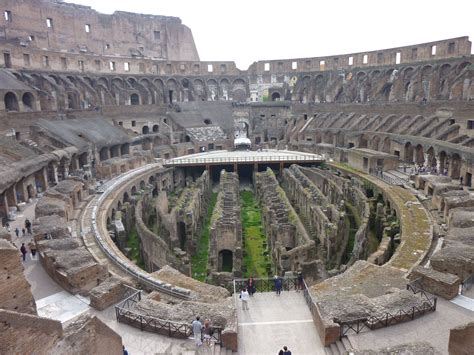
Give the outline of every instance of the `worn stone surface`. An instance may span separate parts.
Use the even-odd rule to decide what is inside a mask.
[[[209,302],[207,303],[219,302],[230,296],[229,292],[224,288],[203,283],[186,276],[178,271],[169,266],[166,266],[150,275],[154,276],[161,280],[186,289],[191,290],[193,299],[200,302]]]
[[[420,279],[420,283],[422,288],[426,291],[431,293],[442,297],[449,300],[457,296],[459,291],[459,286],[462,280],[458,277],[454,275],[448,273],[444,273],[431,269],[419,266],[412,270],[409,276],[410,280],[415,280]]]
[[[66,221],[66,219],[58,215],[52,214],[54,215],[50,215],[37,218],[32,222],[32,229],[33,237],[36,241],[40,241],[46,239],[46,237],[53,239],[61,239],[69,237],[70,235]]]
[[[36,315],[36,305],[32,294],[30,285],[26,280],[23,274],[23,267],[21,259],[21,252],[6,240],[0,238],[0,278],[1,282],[0,293],[0,309],[10,310],[11,311]]]
[[[470,322],[470,323],[451,329],[449,339],[449,346],[448,350],[450,355],[467,355],[472,354],[472,350],[474,349],[474,322]]]
[[[114,277],[109,277],[104,281],[97,286],[92,289],[89,293],[90,301],[90,306],[96,308],[94,309],[103,310],[114,304],[118,303],[124,298],[127,288],[122,280],[118,278]]]
[[[122,338],[95,316],[85,314],[68,324],[64,331],[64,335],[51,351],[51,354],[58,354],[75,353],[77,352],[91,354],[118,354],[122,353]]]
[[[385,348],[380,348],[376,350],[354,350],[350,352],[355,355],[440,355],[442,354],[427,342],[419,342],[415,343],[403,344],[391,347]]]
[[[442,249],[431,257],[431,266],[436,270],[442,272],[447,272],[456,275],[463,280],[469,276],[474,272],[474,248],[463,244],[453,243]]]

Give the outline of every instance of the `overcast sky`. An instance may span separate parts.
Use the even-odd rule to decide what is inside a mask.
[[[251,63],[258,60],[312,57],[383,49],[468,35],[472,41],[474,37],[474,0],[428,0],[305,0],[236,0],[232,1],[218,0],[66,0],[70,2],[87,5],[102,13],[111,13],[115,10],[180,17],[183,23],[191,28],[201,60],[235,61],[240,69],[247,69]]]

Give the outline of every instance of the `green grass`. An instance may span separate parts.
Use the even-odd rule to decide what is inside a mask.
[[[132,260],[136,265],[145,270],[145,265],[140,253],[140,242],[138,234],[136,230],[135,226],[133,226],[128,236],[127,243],[127,247],[131,249],[131,253],[130,255]]]
[[[269,272],[267,268],[271,268],[271,260],[268,254],[268,248],[263,245],[267,243],[265,234],[263,230],[261,215],[260,209],[258,205],[253,192],[249,191],[242,191],[240,195],[241,205],[241,211],[243,234],[245,249],[243,261],[246,271],[244,275],[246,277],[252,276],[255,277],[267,277]]]
[[[192,256],[191,261],[192,274],[194,279],[204,282],[206,278],[207,274],[208,266],[209,248],[210,230],[210,223],[212,214],[217,201],[217,193],[213,192],[211,196],[210,202],[208,207],[207,214],[205,218],[198,243],[196,254]]]

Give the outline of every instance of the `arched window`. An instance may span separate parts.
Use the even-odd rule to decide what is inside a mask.
[[[140,103],[139,95],[135,93],[133,93],[132,95],[131,93],[130,99],[131,105],[139,105]]]
[[[15,94],[11,92],[7,92],[9,93],[6,93],[4,99],[6,111],[19,111],[19,107],[17,98]]]
[[[30,110],[36,110],[35,100],[33,94],[29,92],[25,92],[22,97],[22,101],[24,105],[24,107]]]

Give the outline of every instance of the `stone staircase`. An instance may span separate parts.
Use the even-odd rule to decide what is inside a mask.
[[[348,353],[353,348],[348,337],[343,337],[342,339],[337,341],[336,343],[330,344],[331,345],[324,348],[326,355],[343,355]]]

